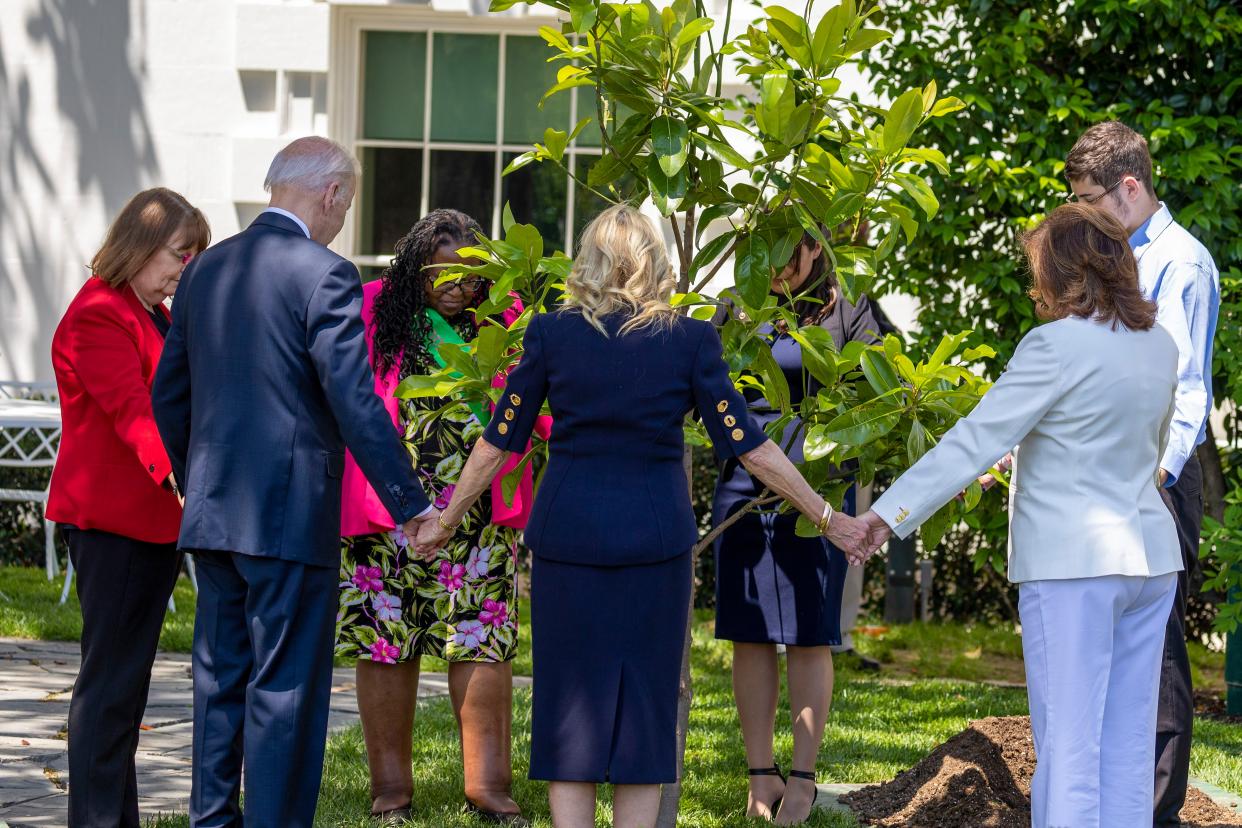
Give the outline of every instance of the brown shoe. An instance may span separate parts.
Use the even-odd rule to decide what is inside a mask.
[[[511,663],[457,663],[450,666],[450,693],[459,725],[462,748],[466,810],[491,823],[524,826],[530,825],[521,815],[520,807],[511,797],[512,772],[511,767],[512,673]]]

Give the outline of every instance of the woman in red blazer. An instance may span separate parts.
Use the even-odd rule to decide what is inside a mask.
[[[150,388],[171,318],[162,302],[173,295],[185,264],[207,246],[211,235],[203,214],[175,192],[159,187],[136,194],[116,218],[91,266],[93,273],[70,304],[53,337],[52,354],[63,418],[61,443],[49,493],[46,517],[61,524],[77,576],[76,584],[83,615],[82,658],[69,712],[69,824],[77,828],[139,826],[134,760],[151,671],[167,602],[181,567],[181,557],[176,548],[181,512],[176,483],[152,416]]]

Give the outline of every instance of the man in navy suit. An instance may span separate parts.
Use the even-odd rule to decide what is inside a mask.
[[[339,564],[341,480],[347,446],[397,523],[412,533],[420,522],[436,518],[374,387],[360,314],[362,294],[357,268],[325,247],[339,232],[356,189],[357,163],[342,147],[321,137],[296,140],[275,157],[266,179],[272,203],[247,229],[200,254],[185,271],[153,389],[154,416],[186,499],[178,546],[196,555],[200,585],[193,650],[194,702],[191,824],[197,828],[243,825],[239,796],[245,756],[245,826],[311,826],[320,784],[328,715]]]

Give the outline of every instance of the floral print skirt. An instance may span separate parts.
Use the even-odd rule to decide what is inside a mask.
[[[515,657],[518,638],[518,612],[516,588],[516,553],[519,530],[491,525],[491,494],[489,490],[467,514],[458,532],[430,563],[418,558],[400,527],[387,532],[343,538],[339,606],[336,629],[336,655],[389,663],[406,662],[427,654],[451,662],[504,662]],[[473,417],[456,421],[429,417],[414,400],[402,402],[405,424],[404,442],[413,455],[424,485],[439,509],[446,505],[462,468],[467,440],[483,431]]]

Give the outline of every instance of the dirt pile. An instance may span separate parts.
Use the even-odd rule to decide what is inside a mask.
[[[888,783],[865,788],[840,798],[864,824],[910,828],[1028,828],[1031,819],[1029,796],[1035,758],[1028,717],[995,717],[974,721],[968,728],[933,750],[929,756]],[[1181,817],[1190,828],[1229,828],[1242,825],[1238,814],[1215,804],[1203,793],[1193,788]]]

